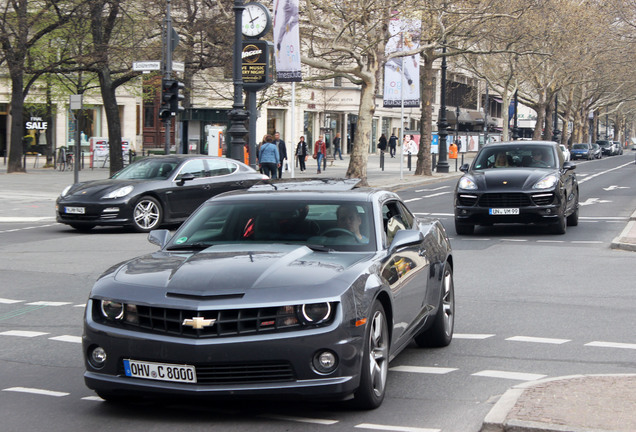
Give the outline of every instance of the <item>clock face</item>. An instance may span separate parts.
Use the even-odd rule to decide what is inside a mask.
[[[258,37],[263,35],[269,30],[270,24],[270,17],[269,12],[265,6],[257,3],[250,3],[246,4],[242,14],[242,32],[245,37]]]

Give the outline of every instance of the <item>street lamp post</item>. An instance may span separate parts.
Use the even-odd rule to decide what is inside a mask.
[[[242,13],[245,8],[243,0],[234,0],[235,27],[234,36],[233,69],[234,98],[232,110],[227,114],[230,121],[230,127],[228,131],[231,137],[231,142],[230,157],[236,160],[243,161],[244,148],[245,144],[245,137],[248,132],[246,128],[245,124],[249,116],[245,109],[243,99],[242,60]]]
[[[488,84],[486,81],[486,92],[485,96],[484,115],[484,145],[488,143],[488,123],[489,103],[490,105],[489,98]]]
[[[448,131],[447,130],[448,126],[446,114],[446,72],[447,68],[446,53],[446,48],[444,45],[442,53],[443,53],[441,69],[441,85],[440,98],[441,98],[438,124],[439,146],[438,144],[439,154],[439,158],[436,171],[439,173],[448,173],[450,172],[447,155],[447,145],[446,147]]]
[[[518,90],[516,90],[514,96],[514,114],[513,133],[513,137],[512,135],[513,140],[517,140],[519,138],[518,123]]]

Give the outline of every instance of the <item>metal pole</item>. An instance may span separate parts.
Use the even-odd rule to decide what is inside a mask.
[[[290,142],[290,148],[292,156],[292,160],[288,160],[291,178],[295,178],[295,163],[297,159],[296,155],[295,126],[295,81],[293,81],[291,87],[291,129],[290,133],[292,138],[287,142]],[[335,153],[334,155],[334,161],[335,159]],[[342,148],[342,142],[341,144]]]
[[[83,113],[83,109],[80,109],[76,115],[75,147],[74,151],[74,155],[75,161],[73,169],[74,173],[74,183],[79,183],[79,161],[81,141],[80,130],[80,120]]]
[[[249,165],[253,168],[257,169],[256,162],[256,143],[257,139],[256,134],[257,108],[257,102],[256,91],[246,91],[246,97],[249,116],[249,133],[248,131],[249,139]]]
[[[488,142],[488,123],[489,103],[490,105],[489,99],[488,84],[486,81],[486,94],[484,110],[484,144],[485,146]]]
[[[444,46],[442,53],[443,53],[441,69],[440,111],[438,123],[439,146],[439,158],[437,166],[437,173],[448,173],[450,172],[447,156],[447,147],[446,147],[448,131],[447,132],[448,125],[446,115],[446,72],[447,68],[446,53],[446,46]]]
[[[403,89],[404,77],[404,58],[400,57],[402,62],[400,67],[401,73],[400,89],[401,97],[401,105],[400,128],[400,134],[399,143],[401,146],[401,155],[398,151],[398,156],[400,159],[400,180],[404,180],[404,156],[405,152],[404,137],[404,93]],[[401,47],[404,48],[403,41],[404,36],[404,31],[400,32],[401,43]]]
[[[514,113],[513,134],[513,140],[517,140],[519,138],[518,127],[518,90],[516,90],[514,96]]]
[[[172,69],[172,32],[171,9],[171,0],[166,0],[166,22],[164,38],[164,59],[163,63],[164,77],[166,79],[171,79]],[[167,118],[165,121],[165,135],[164,152],[166,155],[170,154],[171,140],[171,131],[172,125],[171,118]]]
[[[558,142],[558,132],[559,132],[557,128],[558,126],[558,95],[555,95],[554,115],[553,118],[553,133],[552,140],[556,142]]]
[[[243,101],[242,59],[242,34],[241,30],[242,26],[242,13],[245,8],[243,0],[234,0],[234,6],[233,8],[235,16],[234,41],[233,64],[233,75],[234,95],[233,108],[228,115],[230,122],[230,127],[228,131],[231,137],[231,158],[242,161],[245,142],[245,136],[248,132],[245,126],[245,122],[249,119],[249,114],[245,111]]]

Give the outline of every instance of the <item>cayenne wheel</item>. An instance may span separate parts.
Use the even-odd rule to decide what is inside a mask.
[[[454,292],[454,287],[452,267],[448,263],[445,267],[442,283],[440,300],[438,310],[432,326],[428,329],[416,335],[414,339],[418,346],[423,347],[444,347],[449,345],[452,340],[454,329],[454,315],[455,311]]]
[[[552,226],[552,232],[553,234],[562,235],[566,233],[567,226],[567,222],[565,204],[560,215],[558,215],[558,220]]]
[[[380,406],[385,396],[389,357],[389,348],[390,344],[388,327],[384,309],[381,303],[376,300],[371,311],[370,317],[366,324],[365,337],[361,370],[360,385],[354,395],[354,404],[361,409],[373,409]]]
[[[457,234],[460,235],[472,235],[474,232],[474,225],[472,224],[464,223],[460,222],[459,223],[457,219],[455,219],[455,229]]]
[[[574,212],[567,217],[567,226],[576,226],[578,225],[579,213],[579,208],[577,207]]]
[[[138,201],[133,210],[133,225],[135,229],[140,232],[148,232],[159,227],[162,219],[162,211],[160,203],[155,198],[148,196],[144,196]]]

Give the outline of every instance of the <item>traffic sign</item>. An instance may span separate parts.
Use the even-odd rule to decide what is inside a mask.
[[[185,66],[183,62],[174,62],[173,60],[172,65],[172,70],[178,72],[184,72],[185,68]]]
[[[161,61],[141,61],[137,62],[133,62],[133,71],[156,71],[161,70]]]

